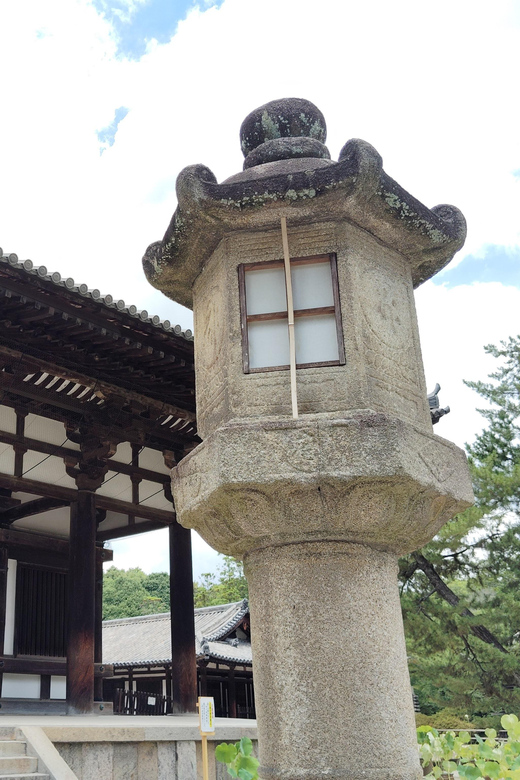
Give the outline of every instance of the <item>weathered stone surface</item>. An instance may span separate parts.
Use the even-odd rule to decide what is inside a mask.
[[[138,769],[137,765],[138,743],[114,743],[113,748],[113,780],[138,780]],[[150,774],[149,780],[154,776]]]
[[[366,546],[332,542],[287,545],[249,553],[244,560],[249,587],[253,630],[252,637],[262,780],[316,780],[330,777],[336,780],[418,780],[422,775],[419,765],[413,711],[397,582],[397,557],[372,550]]]
[[[77,776],[78,780],[83,780],[83,767],[82,744],[61,742],[55,745],[59,754],[74,773]]]
[[[299,404],[302,414],[320,413],[341,415],[357,408],[393,414],[431,431],[431,423],[422,363],[409,263],[401,254],[387,249],[382,253],[380,243],[352,224],[325,221],[297,229],[289,226],[291,253],[296,257],[335,251],[337,256],[341,309],[346,365],[300,369],[297,373]],[[222,242],[194,286],[195,360],[197,376],[197,422],[200,435],[205,438],[219,426],[233,420],[291,415],[290,387],[287,371],[244,374],[242,368],[242,340],[239,293],[236,267],[239,262],[261,262],[276,259],[282,255],[281,234],[277,231],[236,232]]]
[[[139,743],[137,747],[137,780],[150,780],[150,778],[158,778],[158,756],[157,743],[148,741]]]
[[[157,780],[180,780],[177,771],[176,748],[176,744],[173,742],[157,742],[157,761],[158,769]]]
[[[83,780],[87,780],[87,778],[96,778],[96,780],[113,780],[113,745],[109,743],[99,744],[101,743],[84,743],[82,747],[82,774]]]
[[[196,743],[193,741],[177,742],[177,776],[178,780],[197,780],[197,770],[196,747]]]
[[[327,133],[325,119],[321,111],[308,100],[296,98],[284,98],[277,100],[271,101],[253,110],[244,120],[240,129],[240,136],[241,148],[245,156],[267,141],[282,138],[306,137],[317,140],[321,143],[325,143]]]
[[[173,470],[173,488],[178,520],[187,527],[193,527],[212,545],[224,553],[241,556],[254,548],[317,539],[341,539],[403,554],[425,544],[451,516],[471,504],[472,494],[464,453],[452,444],[432,434],[426,434],[401,421],[366,411],[341,419],[321,418],[236,424],[220,427]]]
[[[465,219],[457,208],[445,205],[429,209],[404,190],[383,171],[381,157],[371,145],[358,139],[352,139],[342,149],[339,162],[333,163],[317,155],[294,159],[304,153],[301,138],[315,139],[320,144],[325,138],[325,124],[318,109],[307,102],[288,99],[264,105],[248,117],[243,134],[244,151],[248,153],[274,141],[278,153],[261,160],[262,152],[256,152],[259,160],[244,172],[218,185],[213,173],[202,164],[185,168],[177,178],[178,207],[162,241],[150,245],[143,259],[144,270],[150,282],[169,297],[188,307],[192,307],[192,288],[195,280],[228,231],[259,229],[268,230],[279,226],[280,216],[287,216],[290,224],[296,226],[327,220],[349,221],[370,232],[387,246],[404,254],[409,259],[414,286],[418,285],[445,266],[464,242],[466,232]],[[289,158],[280,159],[283,148]],[[300,111],[300,103],[308,107]]]
[[[307,138],[279,138],[267,141],[256,148],[248,154],[244,162],[244,169],[246,170],[255,166],[262,165],[266,163],[282,160],[305,158],[317,158],[330,159],[330,153],[326,146],[315,139]]]

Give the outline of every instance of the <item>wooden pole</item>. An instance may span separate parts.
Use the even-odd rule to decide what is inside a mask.
[[[196,666],[193,587],[191,537],[190,531],[176,522],[169,526],[170,554],[170,595],[172,662],[172,704],[173,714],[188,713],[195,713],[197,700],[197,671]]]
[[[294,315],[292,284],[290,265],[290,255],[288,241],[286,217],[281,217],[281,223],[282,239],[283,247],[287,302],[289,341],[289,352],[290,374],[291,395],[292,415],[294,419],[298,419],[297,385],[296,384],[296,355],[295,348]]]
[[[77,493],[77,499],[71,505],[69,573],[69,587],[67,655],[66,696],[68,714],[87,714],[92,712],[94,697],[94,655],[95,633],[96,525],[95,497],[92,492],[80,489]]]
[[[203,780],[209,780],[209,773],[208,752],[207,735],[202,733],[201,738],[202,762],[202,770]]]

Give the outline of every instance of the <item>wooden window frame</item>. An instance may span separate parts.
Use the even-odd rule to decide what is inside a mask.
[[[299,257],[290,259],[291,266],[310,264],[326,263],[330,264],[334,305],[307,309],[294,309],[294,318],[334,314],[335,318],[339,360],[295,364],[297,369],[322,367],[342,365],[346,364],[343,336],[336,253]],[[243,372],[247,374],[285,370],[289,370],[289,364],[276,366],[251,368],[249,364],[249,353],[248,322],[273,321],[280,319],[287,319],[287,311],[248,315],[247,308],[245,276],[247,271],[271,268],[284,268],[284,259],[261,262],[246,263],[238,265],[240,309],[242,346]]]

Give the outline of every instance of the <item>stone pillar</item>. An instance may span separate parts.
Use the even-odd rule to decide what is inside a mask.
[[[360,545],[333,541],[295,544],[251,552],[244,559],[249,586],[252,626],[261,626],[261,630],[252,632],[255,689],[262,778],[290,780],[321,777],[408,780],[422,777],[418,763],[414,716],[397,582],[397,556]]]
[[[94,696],[95,599],[96,571],[96,515],[93,492],[79,489],[76,501],[71,504],[69,573],[69,591],[66,688],[67,714],[87,714],[92,711]]]
[[[175,523],[169,526],[170,552],[170,601],[171,619],[173,714],[192,713],[196,712],[197,692],[193,590],[191,531]]]

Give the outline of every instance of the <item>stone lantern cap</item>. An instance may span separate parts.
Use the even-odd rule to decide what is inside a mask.
[[[176,186],[178,205],[163,239],[150,245],[143,258],[144,271],[150,283],[172,299],[188,307],[192,308],[192,288],[195,280],[223,237],[229,232],[239,230],[270,230],[279,228],[280,216],[286,216],[292,226],[322,221],[351,221],[409,259],[414,286],[418,286],[443,268],[463,245],[466,234],[466,224],[462,213],[455,206],[439,205],[429,209],[404,190],[383,170],[381,157],[371,145],[361,139],[351,139],[341,149],[338,162],[332,161],[326,145],[326,124],[322,113],[309,101],[293,98],[271,101],[246,116],[240,131],[241,148],[245,156],[244,170],[219,184],[210,169],[200,164],[186,167],[178,176]]]

